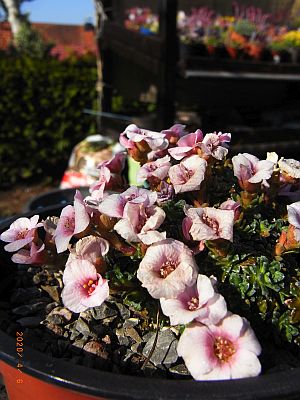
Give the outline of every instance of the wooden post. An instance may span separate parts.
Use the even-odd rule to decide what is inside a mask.
[[[159,24],[160,30],[159,32],[162,43],[162,60],[158,80],[158,124],[157,129],[165,129],[169,127],[174,123],[175,115],[176,76],[176,69],[178,57],[177,17],[177,0],[159,0]]]
[[[113,93],[112,84],[112,53],[108,46],[106,46],[105,39],[105,32],[100,42],[101,50],[101,56],[103,64],[103,85],[102,110],[105,112],[112,112],[112,91]],[[109,21],[113,19],[113,0],[103,0],[103,6],[104,10],[108,18],[104,24],[104,33],[105,31],[105,24],[110,22]]]

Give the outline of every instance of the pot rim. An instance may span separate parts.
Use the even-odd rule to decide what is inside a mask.
[[[237,400],[243,398],[243,400],[270,399],[299,399],[300,389],[300,382],[299,378],[300,368],[292,369],[256,377],[222,381],[167,380],[132,376],[97,370],[48,356],[25,345],[22,371],[45,382],[78,392],[96,396],[101,396],[110,399],[161,400],[168,399],[204,400],[210,398],[215,400],[228,399]],[[0,360],[16,368],[19,361],[16,354],[15,340],[0,330]]]
[[[103,371],[79,365],[46,355],[25,344],[22,371],[45,382],[71,390],[95,396],[103,396],[108,399],[163,400],[205,400],[209,399],[220,400],[265,400],[269,399],[274,400],[300,400],[300,367],[288,369],[256,377],[219,381],[209,381],[177,380],[140,377]],[[0,330],[0,360],[16,368],[19,359],[16,350],[15,339]],[[63,207],[58,205],[41,209],[40,215],[48,215],[50,211],[57,214]],[[0,230],[6,229],[21,214],[0,222]],[[38,213],[33,211],[23,214],[21,216],[29,217]]]

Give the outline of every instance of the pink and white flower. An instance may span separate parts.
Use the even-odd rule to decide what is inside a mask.
[[[170,159],[169,155],[159,159],[155,161],[149,162],[143,165],[139,170],[137,174],[137,181],[138,183],[142,183],[146,180],[150,181],[154,179],[155,180],[163,180],[168,174],[170,168],[171,166]]]
[[[146,207],[152,206],[156,202],[157,198],[157,193],[141,188],[134,186],[132,186],[124,192],[120,194],[113,194],[105,198],[100,204],[98,208],[101,213],[107,215],[111,217],[119,218],[123,218],[125,208],[127,203],[142,204]]]
[[[94,265],[86,260],[75,259],[67,265],[64,271],[63,278],[64,287],[61,295],[64,306],[73,312],[78,313],[84,311],[89,308],[99,306],[109,297],[109,290],[108,281],[98,274]]]
[[[218,160],[223,160],[227,154],[229,150],[224,146],[227,146],[227,143],[231,141],[231,134],[229,133],[224,133],[224,134],[220,132],[218,133],[214,132],[216,133],[210,133],[206,134],[202,141],[201,148],[204,153],[205,156],[211,156],[217,159]]]
[[[198,268],[191,251],[188,247],[181,242],[173,239],[167,239],[152,245],[148,248],[144,257],[139,266],[137,273],[137,278],[142,282],[142,286],[145,287],[153,298],[175,298],[184,291],[186,287],[192,286],[196,281],[198,273]]]
[[[233,157],[232,160],[234,172],[234,175],[238,178],[241,188],[250,191],[252,190],[250,184],[257,184],[261,183],[268,188],[269,185],[266,180],[270,179],[273,173],[275,164],[271,161],[267,160],[260,160],[256,157],[247,153],[239,154]]]
[[[175,193],[181,193],[190,191],[199,190],[202,182],[204,180],[207,163],[205,160],[196,155],[194,155],[184,159],[178,164],[171,167],[169,171],[169,176],[170,180],[174,187]]]
[[[287,206],[288,214],[288,219],[289,223],[295,227],[294,233],[295,235],[295,240],[296,238],[297,242],[300,242],[300,201],[296,202]]]
[[[254,333],[247,320],[235,314],[230,314],[216,325],[205,325],[198,323],[193,323],[185,329],[180,338],[177,348],[178,355],[182,357],[189,371],[195,380],[221,380],[251,377],[259,375],[261,367],[258,357],[261,351],[261,347]]]
[[[168,182],[162,181],[159,186],[159,190],[157,193],[157,204],[160,205],[166,201],[171,200],[175,195],[175,193],[173,185],[166,183]]]
[[[100,260],[108,253],[109,249],[109,242],[103,238],[90,235],[81,239],[76,243],[75,248],[71,250],[67,262],[66,266],[75,259],[79,259],[86,260],[93,264],[93,265],[97,266]]]
[[[67,250],[70,239],[75,235],[84,231],[88,226],[90,222],[90,217],[88,213],[87,208],[83,201],[81,193],[77,189],[74,199],[74,206],[69,205],[63,208],[55,231],[54,236],[57,252],[60,253]]]
[[[21,249],[16,253],[11,258],[14,263],[21,264],[27,264],[40,265],[46,262],[47,258],[47,256],[45,250],[45,246],[43,242],[39,240],[37,244],[33,242],[31,242],[30,247],[30,249]]]
[[[241,207],[240,203],[235,201],[231,199],[229,199],[227,200],[221,204],[219,208],[222,210],[233,210],[234,212],[234,221],[238,220],[240,216],[241,210],[240,212]]]
[[[109,169],[106,165],[101,165],[98,167],[99,171],[99,175],[98,179],[95,183],[90,186],[90,190],[91,196],[87,198],[90,199],[98,201],[102,200],[104,195],[104,191],[111,179],[111,173]]]
[[[42,226],[42,223],[38,223],[39,217],[38,215],[35,215],[29,219],[30,218],[23,217],[19,218],[12,223],[9,228],[0,235],[0,239],[5,242],[10,243],[3,247],[6,251],[11,252],[17,251],[22,248],[32,243],[36,235],[36,231],[38,227]]]
[[[165,218],[165,212],[160,207],[156,206],[145,207],[140,204],[128,203],[126,207],[126,218],[123,218],[115,224],[114,228],[123,238],[129,242],[142,242],[145,244],[149,245],[155,242],[163,240],[166,238],[166,232],[160,232],[156,230],[163,222]]]
[[[278,161],[278,165],[280,169],[282,175],[282,179],[284,182],[293,183],[299,182],[300,178],[300,161],[298,161],[294,159],[286,159],[282,158]]]
[[[156,132],[144,129],[139,128],[134,124],[130,124],[120,136],[120,142],[126,149],[131,149],[135,147],[135,143],[139,143],[145,141],[149,145],[150,149],[154,151],[163,150],[167,148],[169,143],[167,139],[165,134],[161,132]]]
[[[226,302],[223,296],[215,292],[214,283],[216,283],[206,276],[199,274],[195,285],[188,287],[174,299],[161,298],[160,301],[163,313],[170,318],[171,325],[186,324],[194,320],[206,324],[217,324],[227,313],[227,309]]]
[[[125,165],[126,157],[127,159],[127,154],[124,152],[120,152],[116,154],[111,159],[107,161],[103,161],[103,162],[99,164],[98,168],[102,166],[104,166],[109,169],[110,172],[116,174],[120,174],[120,172],[124,169]]]
[[[97,181],[90,186],[90,190],[91,196],[86,197],[85,201],[92,204],[95,203],[98,205],[105,195],[103,191],[108,190],[116,189],[122,186],[124,182],[121,176],[121,173],[125,166],[126,154],[123,152],[116,154],[113,158],[107,161],[104,161],[97,166],[97,168],[99,171],[99,176]]]
[[[217,209],[213,207],[195,208],[190,208],[186,207],[184,211],[186,215],[190,221],[184,220],[184,224],[183,229],[187,230],[189,228],[188,232],[191,236],[193,240],[197,241],[208,240],[225,239],[232,242],[233,240],[234,210],[225,210]]]
[[[162,134],[164,134],[169,143],[173,143],[174,141],[178,141],[181,137],[185,135],[185,130],[184,132],[185,126],[186,125],[178,124],[173,125],[173,126],[166,130],[161,131]]]
[[[196,132],[188,134],[179,139],[177,143],[177,146],[168,150],[169,154],[176,160],[180,160],[195,153],[196,151],[203,139],[203,134],[202,132],[199,128]]]
[[[191,242],[195,242],[190,234],[190,230],[192,226],[193,223],[191,218],[187,217],[184,217],[182,221],[182,231],[183,235],[186,240]],[[205,241],[203,240],[199,241],[197,242],[199,243],[194,243],[189,245],[194,255],[195,255],[204,250],[205,248]]]

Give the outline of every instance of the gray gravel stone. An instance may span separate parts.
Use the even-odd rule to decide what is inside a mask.
[[[168,367],[177,361],[178,357],[176,349],[177,345],[177,340],[172,332],[168,329],[161,332],[159,332],[157,342],[153,353],[149,360],[156,366],[159,367]],[[146,344],[143,350],[143,356],[148,357],[153,346],[155,338],[155,333],[153,333],[151,338]]]
[[[137,325],[138,325],[139,321],[139,319],[137,318],[130,318],[126,319],[126,320],[123,325],[124,328],[133,327]]]
[[[42,317],[36,316],[32,317],[24,317],[17,320],[18,323],[23,327],[29,328],[33,328],[38,327],[42,320]]]
[[[62,307],[56,307],[49,313],[48,317],[53,316],[58,316],[62,318],[64,320],[62,321],[68,322],[71,320],[72,316],[72,312],[66,308]]]
[[[118,312],[116,310],[109,306],[105,303],[104,302],[101,306],[95,307],[92,310],[91,308],[91,313],[94,319],[99,320],[100,320],[111,317],[117,316]]]
[[[174,366],[169,369],[170,372],[179,375],[190,376],[190,374],[188,370],[184,364],[180,364],[175,366]]]
[[[51,298],[56,302],[60,302],[60,295],[61,291],[57,286],[51,285],[41,285],[41,288],[48,293]]]
[[[28,316],[34,314],[38,311],[42,310],[45,306],[44,302],[40,302],[33,304],[29,304],[20,306],[13,309],[12,312],[18,315],[24,316]]]
[[[34,287],[29,287],[25,289],[23,288],[19,288],[15,290],[14,291],[10,299],[12,303],[17,304],[23,304],[32,299],[33,298],[37,299],[37,298],[41,297],[41,292],[38,288]]]
[[[122,318],[126,320],[126,319],[130,318],[130,310],[121,303],[116,303],[116,307],[117,306],[119,311]]]
[[[47,315],[47,320],[51,323],[59,325],[63,325],[65,322],[64,318],[61,316],[57,314]]]
[[[74,341],[73,346],[77,347],[79,349],[83,349],[84,345],[87,343],[87,339],[85,338],[80,338],[82,339],[78,339]]]
[[[102,358],[107,359],[108,359],[109,355],[103,344],[98,341],[95,340],[91,340],[84,345],[83,350],[90,353]]]
[[[80,317],[76,322],[75,320],[74,328],[83,335],[86,336],[88,336],[90,333],[90,329],[87,323],[83,321]]]
[[[130,342],[129,338],[126,336],[125,329],[123,328],[116,330],[116,334],[118,339],[118,341],[120,345],[129,346]]]
[[[45,308],[46,315],[47,314],[49,314],[54,308],[58,306],[58,303],[56,302],[52,302],[48,304],[47,304]]]
[[[128,336],[134,340],[135,342],[140,343],[142,342],[142,339],[138,333],[137,330],[132,327],[127,327],[129,328],[125,328],[126,337],[127,336]]]

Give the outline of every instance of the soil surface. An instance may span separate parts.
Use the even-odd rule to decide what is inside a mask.
[[[41,183],[39,184],[35,184],[30,186],[26,185],[18,185],[14,186],[10,189],[6,190],[0,189],[0,220],[5,218],[13,215],[22,213],[26,204],[35,197],[42,194],[58,188],[58,185]]]

